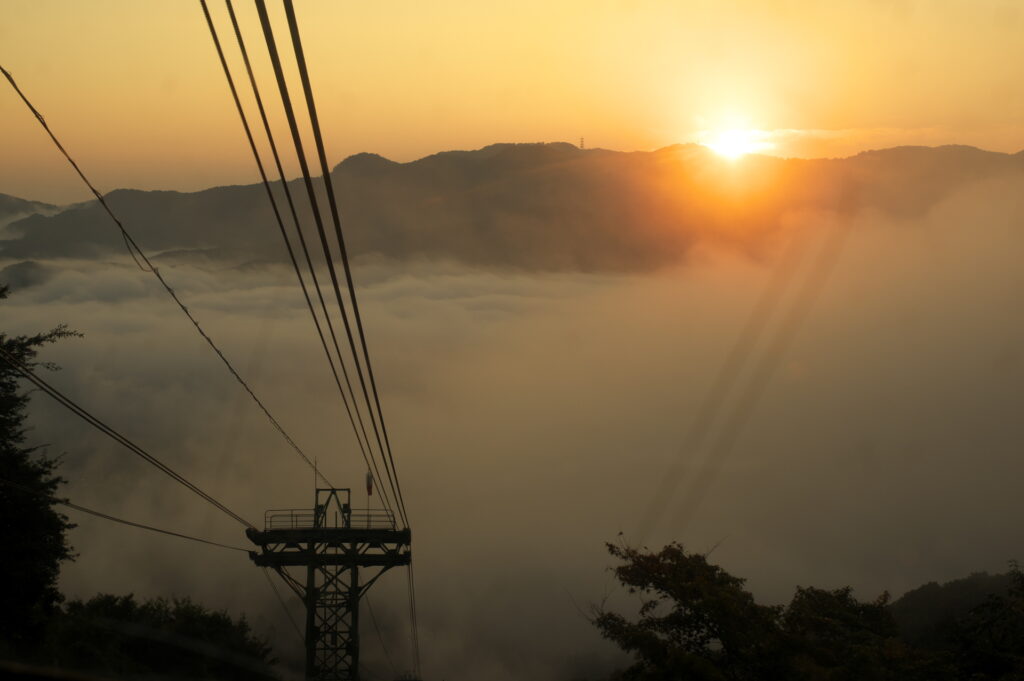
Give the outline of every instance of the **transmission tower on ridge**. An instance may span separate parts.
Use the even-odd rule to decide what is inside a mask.
[[[266,510],[264,530],[248,529],[245,534],[262,550],[248,554],[257,566],[273,568],[303,601],[306,608],[305,644],[306,648],[306,680],[311,681],[359,681],[359,599],[383,573],[392,567],[409,565],[411,561],[411,530],[397,529],[393,513],[384,509],[352,509],[350,488],[316,488],[314,509]],[[287,568],[305,568],[304,579],[291,574]]]

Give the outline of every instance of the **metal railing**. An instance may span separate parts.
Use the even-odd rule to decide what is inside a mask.
[[[384,509],[353,509],[346,515],[330,509],[323,513],[319,523],[315,509],[273,509],[265,512],[264,524],[265,530],[328,528],[375,529],[395,530],[396,526],[393,513]]]
[[[313,509],[274,509],[265,512],[265,530],[290,529],[294,529],[311,528],[315,527],[315,514]]]
[[[396,526],[393,512],[382,509],[354,509],[351,513],[350,525],[352,528],[375,529],[383,529],[394,530]]]

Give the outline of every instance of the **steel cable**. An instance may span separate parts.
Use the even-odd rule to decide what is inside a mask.
[[[63,406],[103,433],[155,467],[245,527],[255,529],[254,525],[246,520],[171,468],[90,413],[39,377],[15,357],[0,347],[0,359],[6,362],[18,373]]]
[[[315,311],[279,209],[268,179],[247,118],[241,103],[238,92],[205,0],[199,0],[235,105],[274,215],[303,294],[341,397],[349,420],[355,433],[358,445],[367,468],[379,473],[371,451],[369,457],[360,435],[350,405],[331,355],[318,317]],[[348,375],[315,273],[279,158],[273,137],[244,43],[231,2],[226,0],[227,6],[264,127],[266,132],[300,241],[326,321],[350,394],[354,397]],[[385,507],[390,509],[390,502],[385,493],[383,500]],[[331,486],[327,478],[322,478]],[[358,424],[362,426],[361,416]],[[366,437],[365,428],[362,436]]]
[[[317,114],[311,85],[292,0],[284,0],[284,6],[290,30],[298,68],[303,87],[319,161],[340,253],[343,263],[348,291],[370,383],[391,468],[394,473],[394,484],[397,488],[398,503],[408,526],[408,518],[398,476],[368,350],[346,246],[341,228],[340,217]],[[365,396],[366,386],[360,370],[360,378]],[[373,411],[370,407],[371,420],[373,420]],[[263,0],[258,0],[258,4],[262,4]],[[346,331],[348,326],[346,318]]]
[[[408,522],[395,481],[390,470],[369,398],[347,312],[344,304],[336,271],[309,169],[290,96],[264,0],[256,0],[256,4],[283,105],[305,186],[339,310],[343,321],[347,337],[357,371],[375,435],[397,506],[397,510],[404,523],[408,526]]]
[[[24,486],[8,480],[0,480],[0,484],[20,490],[24,493],[29,494],[47,499],[52,503],[58,504],[96,517],[128,526],[134,527],[210,545],[223,548],[249,553],[249,549],[230,545],[144,524],[110,515],[69,501],[65,499],[59,499],[37,491],[32,490]]]
[[[109,216],[116,224],[133,258],[142,270],[152,273],[193,325],[197,331],[219,357],[229,371],[250,396],[275,428],[292,448],[311,468],[315,468],[313,463],[283,428],[236,370],[220,349],[205,332],[196,319],[178,297],[174,290],[166,281],[154,266],[110,208],[102,194],[93,186],[53,133],[43,117],[22,92],[8,71],[0,66],[1,71],[25,104],[35,116],[56,146],[82,179]],[[145,263],[145,267],[139,264],[138,257]]]

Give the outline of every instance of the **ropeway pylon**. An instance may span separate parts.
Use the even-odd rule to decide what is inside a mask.
[[[383,509],[351,509],[351,489],[343,488],[316,489],[314,508],[270,510],[266,511],[264,530],[247,529],[246,535],[260,550],[248,554],[257,566],[274,568],[306,606],[305,648],[307,681],[359,681],[359,599],[379,577],[390,568],[411,564],[411,531],[407,528],[397,530],[393,513]],[[304,580],[291,574],[287,568],[305,568]]]

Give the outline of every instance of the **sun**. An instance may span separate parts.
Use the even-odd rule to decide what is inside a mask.
[[[769,133],[763,130],[738,128],[715,131],[706,131],[701,134],[702,144],[718,154],[729,159],[736,159],[746,154],[766,151],[771,149],[775,146],[768,141]]]

